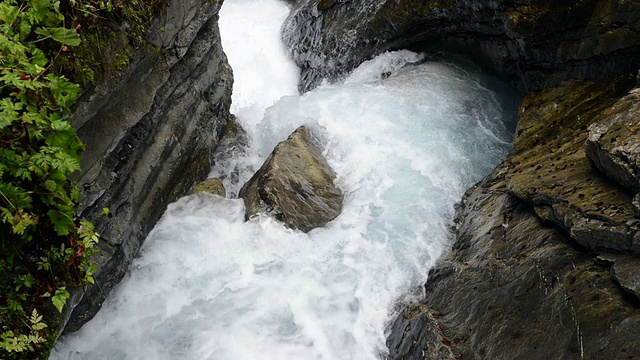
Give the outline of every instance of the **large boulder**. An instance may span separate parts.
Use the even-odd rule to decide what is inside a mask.
[[[279,143],[256,174],[244,185],[239,194],[245,201],[247,219],[262,213],[268,213],[288,226],[306,232],[318,227],[322,227],[340,214],[343,198],[342,192],[334,184],[335,174],[322,154],[322,149],[305,127],[300,127],[285,141]]]
[[[94,258],[99,268],[94,276],[96,284],[83,289],[75,289],[61,323],[66,324],[65,332],[75,331],[96,314],[110,291],[122,278],[145,238],[170,203],[188,192],[198,182],[206,178],[209,171],[212,153],[228,119],[232,84],[232,72],[222,48],[218,28],[218,13],[222,2],[206,0],[167,1],[167,6],[150,26],[150,39],[157,51],[141,51],[133,56],[131,63],[124,72],[96,86],[86,100],[80,103],[72,121],[87,148],[82,161],[83,173],[76,179],[82,192],[81,215],[93,221],[101,238]],[[103,208],[110,208],[110,217],[100,216]]]

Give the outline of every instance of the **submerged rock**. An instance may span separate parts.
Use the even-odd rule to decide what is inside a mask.
[[[219,196],[224,198],[226,196],[226,192],[223,184],[221,180],[217,178],[210,178],[200,183],[193,188],[193,193],[206,193]]]
[[[246,220],[261,213],[268,213],[292,228],[307,232],[315,228],[323,226],[340,214],[343,198],[342,192],[334,184],[335,174],[323,156],[320,146],[312,137],[306,127],[300,127],[285,141],[279,143],[256,174],[241,189],[239,196],[244,199],[246,208]]]
[[[217,177],[228,184],[238,184],[241,173],[250,171],[249,166],[246,161],[242,161],[243,157],[246,153],[248,142],[247,133],[236,120],[236,116],[232,116],[223,130],[223,134],[215,149],[212,159],[212,167],[216,172]],[[232,197],[238,196],[233,190],[228,196]]]

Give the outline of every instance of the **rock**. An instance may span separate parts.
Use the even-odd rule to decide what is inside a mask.
[[[210,178],[200,183],[193,188],[193,193],[206,193],[219,196],[224,198],[226,196],[226,192],[223,184],[221,180],[217,178]]]
[[[457,0],[426,1],[420,0],[365,0],[343,1],[307,0],[297,2],[284,25],[284,40],[293,58],[302,70],[300,89],[304,92],[315,87],[324,79],[334,81],[366,60],[386,51],[405,48],[435,54],[445,51],[462,54],[486,66],[523,92],[538,90],[557,85],[568,79],[606,79],[609,73],[622,74],[636,72],[640,66],[640,59],[636,54],[640,52],[640,3],[636,1],[598,0],[567,1],[539,0]]]
[[[392,359],[417,360],[429,359],[434,360],[455,360],[456,358],[451,348],[451,340],[442,336],[441,328],[431,312],[424,305],[416,305],[407,307],[392,325],[393,332],[389,336],[387,342],[389,346],[389,354]]]
[[[248,140],[247,133],[237,121],[236,116],[232,115],[224,128],[222,136],[217,144],[213,157],[213,164],[222,163],[240,155],[244,153],[248,145]]]
[[[616,103],[603,115],[601,120],[591,125],[589,136],[585,144],[585,148],[587,156],[593,165],[605,175],[613,179],[623,186],[635,192],[640,191],[640,136],[638,132],[640,128],[640,88],[636,88]]]
[[[128,68],[122,75],[98,85],[89,100],[79,103],[72,121],[87,148],[82,161],[83,173],[76,179],[82,192],[82,215],[92,221],[101,237],[94,259],[99,267],[94,276],[96,283],[84,289],[74,289],[71,303],[73,311],[67,324],[68,313],[61,321],[67,333],[77,330],[97,313],[109,292],[120,281],[144,240],[169,203],[188,193],[194,184],[206,178],[209,171],[212,152],[229,117],[229,107],[231,102],[232,72],[222,48],[217,23],[221,1],[197,0],[168,1],[167,7],[151,25],[150,40],[161,51],[141,52],[134,56]],[[110,209],[111,217],[99,216],[105,207]]]
[[[618,106],[618,99],[628,92],[630,85],[625,79],[605,86],[589,82],[571,82],[542,92],[529,94],[521,103],[520,118],[514,142],[516,149],[505,161],[510,167],[506,180],[509,193],[535,208],[536,213],[544,220],[553,223],[569,233],[578,243],[594,253],[609,251],[640,254],[640,248],[633,238],[639,229],[635,216],[635,210],[632,204],[632,195],[591,166],[583,145],[589,136],[589,126],[593,123],[601,123],[624,115],[628,108]]]
[[[222,137],[218,143],[212,158],[212,166],[215,176],[230,185],[231,191],[228,195],[233,198],[237,196],[237,190],[234,190],[240,182],[240,174],[245,173],[250,171],[248,163],[244,158],[248,144],[248,135],[232,114],[232,117],[224,128]]]
[[[334,184],[335,174],[322,155],[322,150],[305,127],[300,127],[285,141],[279,143],[260,169],[242,188],[239,195],[245,202],[247,219],[262,213],[268,213],[288,226],[306,232],[318,227],[322,227],[340,214],[344,194]]]
[[[481,183],[468,191],[457,213],[456,239],[452,251],[431,270],[425,287],[426,297],[420,304],[408,307],[394,323],[387,341],[391,359],[410,359],[439,358],[433,355],[422,356],[422,350],[432,355],[434,346],[446,345],[456,359],[571,359],[626,358],[640,354],[640,339],[633,335],[640,331],[640,312],[637,306],[611,278],[609,266],[596,263],[591,255],[574,246],[564,231],[543,225],[529,206],[507,192],[506,179],[510,171],[506,162]]]
[[[625,255],[606,253],[608,254],[602,254],[597,257],[597,260],[607,265],[611,266],[612,270],[611,273],[612,279],[618,283],[622,288],[637,299],[640,300],[640,261],[636,258]]]
[[[640,262],[637,258],[627,257],[626,258],[615,262],[613,268],[612,277],[619,283],[621,287],[640,300]]]

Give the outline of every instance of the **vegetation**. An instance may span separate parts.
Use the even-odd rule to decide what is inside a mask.
[[[93,0],[4,0],[0,4],[0,359],[47,358],[57,335],[57,320],[70,296],[68,289],[92,283],[95,266],[89,259],[98,238],[91,223],[76,214],[81,194],[68,177],[80,169],[80,160],[84,147],[68,120],[73,105],[80,94],[81,86],[70,80],[76,78],[83,87],[95,81],[95,73],[105,70],[103,64],[96,64],[93,55],[100,47],[100,24],[109,26],[127,19],[133,30],[127,34],[134,49],[140,43],[155,0],[140,1]],[[92,39],[83,43],[82,38]]]

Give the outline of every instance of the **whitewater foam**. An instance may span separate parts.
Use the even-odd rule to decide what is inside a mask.
[[[455,64],[421,62],[422,55],[406,51],[386,53],[360,66],[341,84],[324,86],[302,96],[296,95],[297,72],[280,44],[279,28],[287,12],[287,6],[274,0],[226,0],[220,18],[224,45],[235,74],[233,109],[252,141],[246,155],[212,170],[219,175],[241,166],[241,181],[225,184],[234,194],[276,145],[300,125],[307,125],[326,147],[324,152],[346,197],[342,214],[325,227],[306,234],[288,229],[265,215],[245,223],[243,201],[192,194],[171,205],[147,239],[126,277],[108,298],[99,314],[79,331],[60,340],[52,357],[60,359],[378,359],[386,352],[384,330],[395,313],[398,302],[419,291],[431,266],[447,247],[453,207],[467,188],[490,171],[510,150],[513,117],[504,111],[514,105],[496,94],[472,72]]]

